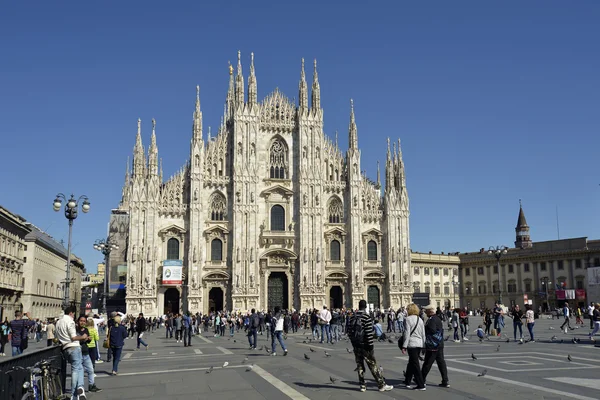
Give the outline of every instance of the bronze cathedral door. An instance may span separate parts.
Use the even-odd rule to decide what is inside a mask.
[[[287,275],[283,272],[273,272],[269,275],[268,282],[268,309],[273,311],[276,306],[278,306],[283,310],[288,309],[289,305],[288,298],[288,280]]]

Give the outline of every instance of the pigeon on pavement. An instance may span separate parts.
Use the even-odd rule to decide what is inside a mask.
[[[572,361],[572,358],[570,354],[569,354],[567,358],[569,360],[567,361]]]
[[[229,364],[227,361],[225,361],[222,367],[223,368],[227,367]]]
[[[337,380],[337,379],[331,376],[330,375],[330,379],[329,377],[331,383],[334,384]]]
[[[471,357],[473,360],[477,360],[477,358],[472,352]]]
[[[304,354],[305,361],[306,360],[310,360],[310,357],[308,355]]]
[[[481,377],[482,377],[486,375],[487,373],[487,369],[484,369],[481,373],[476,376]]]
[[[214,367],[212,366],[205,372],[208,374],[210,374],[212,372]]]

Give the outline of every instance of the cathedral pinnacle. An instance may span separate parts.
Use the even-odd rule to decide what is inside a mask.
[[[305,73],[304,64],[304,57],[301,60],[301,78],[299,84],[299,106],[300,110],[304,110],[308,109],[308,92]]]
[[[321,108],[320,103],[320,85],[318,79],[317,65],[317,61],[315,58],[314,63],[313,81],[312,88],[312,101],[311,105],[312,109],[316,111],[320,109]]]
[[[195,109],[193,119],[193,140],[198,141],[202,141],[202,114],[200,106],[200,88],[198,84],[196,87],[196,96]]]
[[[243,105],[245,97],[244,92],[244,81],[242,73],[241,55],[241,51],[238,51],[238,58],[237,71],[235,87],[235,98],[237,106]]]
[[[152,122],[152,128],[151,143],[148,152],[148,172],[149,176],[153,176],[158,174],[158,152],[156,136],[156,121],[153,117]]]
[[[380,187],[381,187],[381,183],[380,170],[380,163],[378,159],[377,164],[377,186]]]
[[[349,129],[349,148],[354,150],[358,150],[358,140],[356,122],[355,123],[354,104],[352,98],[350,101],[351,105],[351,109]]]
[[[254,60],[254,54],[252,51],[251,55],[250,74],[248,81],[248,100],[249,104],[254,105],[257,103],[257,85],[255,73]]]
[[[138,118],[137,125],[137,129],[136,142],[134,148],[133,171],[133,176],[144,176],[145,170],[145,159],[144,148],[142,143],[141,132],[141,119]]]

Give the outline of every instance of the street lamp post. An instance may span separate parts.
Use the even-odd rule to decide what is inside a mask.
[[[69,199],[63,194],[59,193],[56,197],[53,204],[53,208],[56,212],[60,211],[63,201],[65,202],[64,212],[69,224],[68,242],[66,272],[65,287],[63,299],[63,308],[69,307],[70,297],[70,287],[71,279],[70,275],[71,263],[72,233],[73,221],[78,217],[78,211],[81,201],[81,208],[82,212],[87,213],[90,208],[90,203],[88,197],[84,195],[80,196],[79,199],[75,199],[73,193]]]
[[[502,304],[502,284],[501,279],[500,260],[502,256],[508,253],[508,247],[503,245],[504,246],[489,247],[488,254],[494,255],[497,261],[498,276],[499,304],[503,305]]]
[[[100,251],[104,255],[105,259],[104,277],[103,288],[103,298],[102,313],[105,314],[107,313],[106,300],[108,293],[108,266],[110,254],[112,250],[118,250],[119,246],[115,243],[107,239],[100,239],[95,242],[93,246],[95,250]]]
[[[453,288],[453,307],[451,308],[457,308],[456,305],[456,292],[458,288],[459,284],[459,282],[460,281],[456,280],[456,276],[453,276],[452,280]]]
[[[547,277],[543,277],[542,280],[542,285],[544,286],[546,303],[546,309],[548,310],[550,309],[549,305],[550,305],[549,301],[548,292],[548,286],[549,278]]]

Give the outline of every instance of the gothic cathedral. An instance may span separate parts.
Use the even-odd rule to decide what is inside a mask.
[[[169,312],[199,312],[281,308],[304,310],[321,306],[356,308],[362,298],[376,308],[398,307],[410,303],[412,292],[410,268],[409,205],[400,143],[391,150],[388,138],[383,197],[379,169],[374,183],[362,171],[353,103],[350,104],[349,147],[345,153],[324,133],[319,82],[315,60],[310,104],[303,59],[299,85],[299,104],[292,103],[278,88],[258,103],[253,54],[246,88],[239,53],[236,73],[231,66],[224,114],[217,135],[204,138],[199,93],[197,89],[189,159],[175,175],[164,182],[159,161],[154,119],[150,145],[146,155],[142,142],[141,123],[139,119],[131,173],[129,168],[118,213],[128,215],[127,242],[123,263],[127,265],[126,288],[126,312],[154,316]]]

